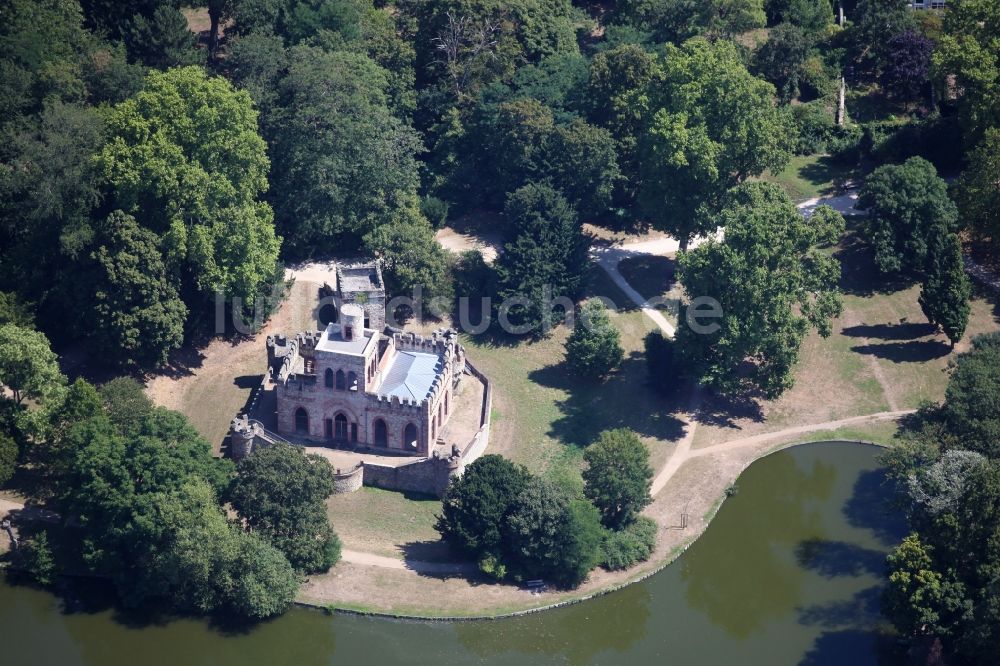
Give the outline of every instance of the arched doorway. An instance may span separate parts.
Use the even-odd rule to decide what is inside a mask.
[[[386,423],[381,419],[376,419],[374,422],[374,445],[378,447],[388,447],[388,435]]]
[[[345,441],[348,439],[348,421],[345,415],[339,412],[334,419],[334,437],[336,440]]]
[[[295,432],[301,434],[308,434],[309,430],[309,418],[308,414],[304,408],[300,407],[295,410]]]
[[[417,429],[414,424],[410,423],[404,428],[403,439],[403,449],[409,451],[417,450],[420,447],[417,441],[418,435]]]

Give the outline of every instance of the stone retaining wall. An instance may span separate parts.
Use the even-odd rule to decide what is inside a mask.
[[[334,492],[339,494],[344,493],[355,492],[362,487],[364,478],[364,466],[359,464],[352,469],[346,471],[340,470],[336,470],[334,474]]]

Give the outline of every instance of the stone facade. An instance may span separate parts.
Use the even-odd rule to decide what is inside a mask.
[[[339,323],[339,313],[345,304],[355,304],[364,310],[364,325],[366,329],[381,331],[385,328],[386,297],[381,269],[379,262],[352,261],[338,263],[335,268],[335,279],[334,284],[325,283],[321,291],[320,309],[330,309],[329,323]]]
[[[268,375],[262,385],[262,392],[273,398],[274,409],[268,427],[276,427],[277,432],[268,431],[261,422],[243,415],[233,419],[230,431],[230,452],[238,460],[260,447],[279,442],[301,445],[318,444],[359,452],[356,465],[334,470],[335,492],[354,492],[363,485],[442,496],[451,480],[483,453],[488,443],[492,389],[489,380],[468,361],[454,331],[442,329],[424,337],[388,328],[372,329],[371,324],[384,325],[384,293],[373,287],[382,283],[377,264],[356,263],[349,266],[366,268],[361,276],[337,268],[337,286],[325,285],[322,295],[336,299],[339,313],[324,330],[302,332],[291,338],[273,335],[267,339]],[[463,374],[474,375],[484,385],[478,431],[466,445],[446,444],[439,436],[455,410],[455,391]],[[391,465],[383,458],[372,461],[364,458],[368,453],[411,457]]]
[[[272,336],[267,339],[268,364],[275,379],[277,414],[277,431],[281,436],[389,453],[426,457],[430,455],[441,431],[453,411],[454,389],[464,369],[465,353],[454,331],[440,331],[428,337],[396,332],[389,335],[364,326],[362,319],[372,320],[372,314],[357,304],[345,303],[340,308],[339,323],[330,323],[325,331],[300,333],[294,339]]]

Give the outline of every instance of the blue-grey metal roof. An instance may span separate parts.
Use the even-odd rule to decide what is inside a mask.
[[[441,360],[438,355],[429,353],[409,351],[400,351],[395,355],[385,373],[384,378],[376,393],[389,397],[396,396],[402,399],[411,399],[422,400],[428,397],[435,378],[443,370]]]

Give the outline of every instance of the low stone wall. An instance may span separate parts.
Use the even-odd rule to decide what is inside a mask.
[[[406,464],[394,467],[370,463],[364,463],[364,485],[398,491],[412,492],[443,497],[453,475],[457,468],[457,462],[450,459],[438,458],[427,458]]]
[[[346,471],[338,469],[334,474],[334,492],[339,494],[344,493],[356,492],[362,487],[364,478],[364,464],[358,464],[352,469]]]

